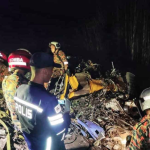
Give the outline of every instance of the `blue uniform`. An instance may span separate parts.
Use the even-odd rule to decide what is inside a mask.
[[[15,99],[16,107],[16,111],[18,116],[21,123],[22,130],[23,132],[29,148],[29,150],[59,150],[64,149],[64,145],[60,138],[61,138],[64,132],[66,132],[69,126],[70,122],[70,118],[68,114],[64,115],[61,112],[61,108],[55,96],[50,95],[45,89],[44,86],[30,81],[28,85],[22,85],[18,88],[14,98]]]

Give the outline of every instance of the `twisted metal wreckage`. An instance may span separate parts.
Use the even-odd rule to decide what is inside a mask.
[[[128,143],[128,136],[132,134],[132,129],[136,122],[136,118],[139,118],[138,110],[133,100],[130,95],[134,92],[134,75],[130,73],[126,73],[125,81],[119,72],[115,69],[113,63],[112,64],[113,67],[111,71],[106,72],[105,75],[101,75],[100,69],[100,65],[91,63],[93,62],[91,61],[84,62],[83,60],[80,64],[73,69],[73,72],[68,73],[61,77],[59,79],[55,85],[55,89],[51,90],[50,92],[57,96],[61,105],[65,111],[69,110],[72,118],[71,124],[68,133],[65,137],[64,143],[67,150],[79,149],[96,150],[125,150]],[[12,124],[9,116],[7,113],[7,109],[2,95],[2,91],[0,91],[1,95],[0,96],[1,109],[0,110],[0,150],[3,149],[11,150],[15,149],[20,150],[27,150],[26,144],[23,137],[21,132],[14,132],[14,128]],[[71,108],[64,107],[63,102],[71,102]]]

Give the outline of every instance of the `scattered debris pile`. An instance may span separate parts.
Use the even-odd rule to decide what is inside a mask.
[[[132,128],[135,124],[136,122],[129,116],[125,113],[117,99],[113,98],[108,98],[109,96],[109,92],[105,92],[104,90],[99,91],[101,92],[97,92],[88,96],[82,97],[76,100],[72,100],[72,115],[74,118],[72,121],[73,123],[74,121],[79,128],[77,129],[80,130],[79,135],[82,134],[87,141],[89,141],[91,146],[95,146],[100,148],[103,149],[108,149],[112,150],[113,149],[117,150],[121,150],[125,149],[127,135],[131,135]],[[96,139],[91,139],[91,135],[89,134],[83,134],[83,132],[87,132],[88,131],[84,128],[78,126],[82,126],[75,120],[79,118],[82,122],[86,122],[86,120],[89,120],[101,127],[105,130],[105,134],[102,139],[102,137],[101,136]],[[70,132],[74,132],[74,126],[71,126],[71,128]],[[91,126],[89,128],[94,130],[96,128]],[[98,132],[97,130],[97,134],[99,134]]]
[[[92,61],[88,61],[86,62],[82,61],[78,66],[74,66],[71,71],[73,70],[74,74],[82,73],[87,75],[87,80],[81,83],[89,83],[90,79],[95,79],[100,81],[103,87],[100,91],[91,94],[89,93],[85,95],[80,95],[76,97],[71,100],[71,112],[72,122],[68,134],[66,135],[64,143],[67,150],[71,150],[75,149],[82,150],[124,150],[126,146],[126,137],[131,134],[132,128],[136,122],[133,118],[138,115],[137,110],[132,99],[130,99],[130,94],[127,90],[133,91],[127,86],[131,85],[126,82],[118,71],[113,66],[112,70],[105,73],[105,76],[102,75],[100,69],[100,65],[92,63]],[[27,150],[26,144],[21,133],[15,132],[14,126],[12,125],[11,120],[8,114],[3,112],[7,110],[2,94],[2,90],[0,90],[0,123],[0,148],[5,149],[6,137],[9,136],[10,141],[7,141],[7,148],[10,142],[11,149],[23,150]],[[131,111],[133,107],[136,111]]]
[[[71,100],[72,105],[71,106],[72,124],[69,131],[68,135],[66,136],[65,143],[66,149],[79,149],[102,150],[122,150],[126,149],[126,144],[129,142],[125,139],[132,134],[132,129],[136,122],[133,118],[138,115],[137,109],[133,101],[129,99],[130,97],[128,90],[128,86],[127,82],[123,80],[123,78],[119,72],[115,70],[114,65],[113,68],[110,72],[107,72],[105,78],[101,76],[98,78],[104,82],[105,88],[97,92]],[[88,66],[91,72],[96,71],[96,69]],[[131,110],[134,108],[136,111],[131,115]],[[89,73],[88,69],[82,69],[82,72],[86,70],[86,73]],[[92,124],[86,124],[89,120]],[[93,134],[97,135],[97,138],[94,138]],[[99,127],[104,130],[104,135],[100,128]],[[80,70],[81,72],[81,69],[77,69]],[[127,115],[129,114],[132,116]]]

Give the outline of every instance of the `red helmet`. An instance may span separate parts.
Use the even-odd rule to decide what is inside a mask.
[[[31,54],[28,50],[24,49],[20,48],[22,49],[18,49],[14,52],[9,55],[8,59],[9,69],[14,68],[18,68],[30,70],[30,66],[29,61],[30,63]]]
[[[0,51],[0,61],[2,61],[3,63],[3,61],[7,62],[7,57],[4,53]]]

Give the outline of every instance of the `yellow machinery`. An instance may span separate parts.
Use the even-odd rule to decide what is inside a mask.
[[[63,92],[60,96],[60,100],[64,100],[68,91],[67,92],[68,87],[68,83],[71,87],[71,91],[70,89],[68,96],[67,94],[67,98],[71,99],[72,98],[75,96],[79,96],[92,93],[100,90],[104,88],[103,81],[99,80],[90,79],[88,80],[86,85],[83,87],[81,88],[83,89],[78,90],[79,84],[79,82],[76,76],[74,75],[70,76],[69,77],[67,73],[65,76],[64,84],[64,88]]]

